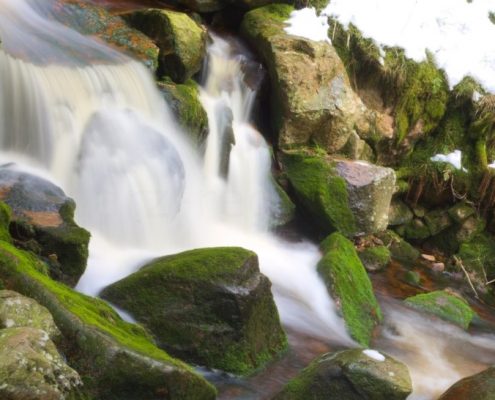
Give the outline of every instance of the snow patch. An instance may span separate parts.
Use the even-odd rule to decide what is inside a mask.
[[[291,13],[290,17],[285,23],[289,25],[283,29],[290,35],[302,37],[314,41],[325,41],[330,43],[330,39],[328,37],[328,30],[329,28],[327,15],[318,16],[315,8],[304,8],[300,10],[296,10]]]
[[[368,350],[363,350],[363,354],[376,361],[380,362],[384,362],[386,357],[379,352],[375,350],[367,349]]]
[[[367,37],[373,38],[378,44],[385,46],[398,46],[404,48],[407,56],[419,62],[425,60],[427,49],[433,54],[439,67],[446,71],[451,86],[455,85],[467,75],[472,76],[491,92],[495,92],[495,41],[487,39],[495,37],[495,26],[488,17],[490,11],[495,11],[494,1],[438,0],[332,0],[321,14],[334,17],[346,27],[352,22]]]
[[[441,154],[438,154],[432,157],[431,156],[431,161],[438,162],[442,162],[447,163],[451,165],[456,169],[466,171],[466,169],[462,168],[462,153],[460,150],[456,150],[451,153],[445,155]]]

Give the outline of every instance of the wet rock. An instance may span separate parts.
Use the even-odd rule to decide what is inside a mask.
[[[495,367],[491,367],[475,375],[462,379],[449,388],[438,400],[495,400]]]
[[[428,238],[432,235],[428,227],[423,220],[418,218],[414,218],[405,228],[404,237],[411,240],[423,240]]]
[[[32,299],[21,295],[15,292],[6,290],[0,290],[0,328],[29,327],[42,330],[47,333],[50,339],[55,340],[60,338],[60,332],[54,321],[52,316],[48,310]]]
[[[0,330],[0,398],[11,400],[64,400],[71,390],[82,384],[78,373],[69,367],[64,361],[46,332],[33,328],[23,327],[21,328],[10,328]]]
[[[20,250],[5,242],[0,242],[0,278],[8,288],[34,299],[49,310],[66,340],[63,347],[68,349],[67,355],[72,366],[79,372],[85,383],[84,389],[93,394],[91,398],[129,400],[162,400],[165,393],[167,398],[180,400],[188,398],[211,400],[215,399],[215,389],[187,366],[156,347],[149,336],[142,327],[124,322],[114,310],[103,301],[83,295],[58,282],[51,280],[44,272],[44,265],[30,253]],[[5,358],[0,356],[0,362]]]
[[[389,249],[385,246],[376,246],[374,247],[369,247],[358,253],[360,259],[367,271],[372,272],[380,271],[386,268],[389,264],[391,260],[391,254]]]
[[[465,203],[460,202],[448,210],[448,212],[450,216],[456,223],[461,224],[468,218],[476,214],[476,210],[471,206]]]
[[[421,276],[418,272],[414,271],[407,271],[404,277],[405,282],[411,285],[415,286],[419,286],[421,283]]]
[[[352,90],[345,68],[332,45],[327,42],[317,42],[290,35],[284,32],[285,22],[294,8],[284,4],[273,4],[250,11],[244,16],[241,26],[241,33],[257,52],[268,67],[271,87],[270,97],[271,101],[272,124],[274,131],[278,133],[278,143],[281,148],[286,148],[313,143],[330,153],[334,153],[342,149],[354,132],[358,134],[369,130],[368,111],[359,98]]]
[[[95,36],[117,49],[142,62],[154,72],[158,66],[158,47],[146,36],[140,32],[128,26],[121,17],[111,15],[107,10],[94,3],[81,0],[58,0],[54,2],[53,11],[55,18],[64,24],[85,35],[90,35]]]
[[[334,233],[320,244],[324,255],[318,264],[317,269],[324,280],[330,294],[334,299],[352,337],[363,346],[368,346],[372,337],[374,329],[382,320],[381,310],[373,292],[373,288],[365,269],[359,258],[352,242],[347,239],[339,233]]]
[[[432,270],[435,272],[443,272],[445,269],[445,264],[441,262],[437,262],[439,263],[433,263],[432,266]]]
[[[355,218],[358,231],[357,234],[367,234],[383,231],[387,228],[388,222],[388,213],[390,204],[395,187],[396,176],[393,170],[363,162],[341,161],[336,163],[336,171],[346,182],[349,199],[349,206]]]
[[[384,245],[388,247],[391,253],[393,258],[406,264],[411,264],[415,262],[420,256],[420,252],[410,244],[393,231],[388,230],[377,235],[382,241],[383,241]]]
[[[413,218],[413,214],[410,208],[405,203],[397,199],[393,199],[390,205],[389,214],[389,226],[394,226],[403,225],[409,223]]]
[[[0,199],[12,208],[12,217],[11,232],[18,245],[35,251],[50,261],[50,272],[53,277],[64,282],[69,285],[75,285],[85,270],[88,254],[89,232],[77,225],[74,220],[75,203],[71,198],[67,197],[61,189],[45,179],[26,173],[7,168],[0,168]]]
[[[197,83],[192,80],[188,80],[183,84],[176,84],[169,80],[163,80],[157,83],[159,89],[175,116],[180,125],[184,128],[185,132],[189,134],[194,144],[199,147],[204,141],[208,133],[208,116],[199,99],[199,92]]]
[[[277,196],[273,201],[270,208],[271,210],[272,219],[270,223],[270,227],[274,228],[281,227],[286,225],[294,219],[295,215],[296,207],[284,189],[273,179],[273,185],[275,189]]]
[[[442,210],[436,210],[429,212],[425,215],[424,220],[432,236],[436,235],[452,226],[453,222],[449,215],[446,211]]]
[[[168,10],[156,9],[148,9],[124,15],[125,20],[133,27],[141,31],[154,41],[160,50],[159,57],[159,65],[157,73],[159,77],[168,76],[174,81],[181,84],[201,70],[206,49],[206,31],[196,22],[185,13]]]
[[[308,399],[363,400],[405,400],[412,391],[412,384],[408,369],[404,364],[386,355],[381,354],[375,351],[356,349],[326,354],[315,360],[284,388],[282,392],[276,396],[274,400],[304,400]]]
[[[132,275],[104,289],[101,296],[127,311],[152,332],[160,346],[180,358],[202,365],[240,374],[247,374],[262,366],[287,346],[285,334],[281,328],[277,310],[270,289],[271,285],[268,279],[259,272],[257,256],[253,252],[239,248],[210,248],[194,250],[154,260]]]
[[[429,293],[416,295],[405,300],[405,304],[414,308],[436,316],[440,318],[453,323],[467,330],[471,322],[476,315],[469,305],[462,297],[453,295],[445,291],[435,291]]]

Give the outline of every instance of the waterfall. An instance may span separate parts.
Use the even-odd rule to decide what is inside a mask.
[[[278,201],[270,173],[270,150],[263,137],[249,122],[256,91],[245,83],[241,66],[249,59],[228,42],[215,36],[210,46],[205,83],[201,90],[201,99],[209,117],[210,132],[203,155],[192,147],[175,121],[155,86],[152,76],[142,65],[60,24],[51,18],[50,7],[54,3],[43,0],[4,0],[0,6],[0,33],[3,49],[0,53],[0,161],[17,163],[19,168],[34,170],[61,186],[77,203],[76,220],[92,233],[87,271],[78,285],[79,290],[95,296],[106,285],[126,276],[151,258],[193,248],[215,246],[242,246],[258,253],[262,272],[270,278],[281,317],[286,326],[324,339],[352,345],[341,318],[337,316],[334,305],[315,269],[320,254],[315,245],[306,242],[288,243],[269,233],[270,216]]]

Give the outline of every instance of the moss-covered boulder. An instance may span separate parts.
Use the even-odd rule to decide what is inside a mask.
[[[495,400],[495,367],[491,367],[479,373],[460,380],[450,387],[438,400]]]
[[[196,82],[192,80],[188,80],[183,84],[176,84],[170,80],[166,79],[158,82],[158,87],[164,98],[175,116],[181,127],[188,133],[194,144],[198,146],[203,143],[208,133],[208,116],[199,99],[199,90]]]
[[[6,168],[0,168],[0,199],[12,208],[12,220],[10,229],[17,246],[29,249],[46,258],[49,263],[51,276],[70,285],[75,285],[85,270],[88,256],[89,232],[77,225],[74,220],[75,203],[61,189],[50,182],[36,176]]]
[[[369,128],[367,110],[359,98],[352,90],[343,64],[331,44],[325,41],[317,42],[290,35],[284,31],[285,23],[294,7],[283,4],[272,4],[250,11],[244,16],[241,26],[241,34],[257,52],[268,68],[270,79],[270,94],[272,126],[278,137],[279,146],[283,148],[311,143],[315,143],[330,153],[338,151],[345,145],[353,132],[366,130]]]
[[[325,399],[346,400],[405,400],[412,391],[412,384],[408,369],[405,365],[389,356],[371,350],[353,349],[324,355],[315,360],[284,388],[282,392],[275,397],[276,400],[305,400],[310,399],[321,400]]]
[[[407,204],[402,201],[398,199],[393,199],[390,205],[389,214],[389,226],[397,226],[406,224],[410,222],[413,218],[413,213]]]
[[[321,243],[321,247],[324,254],[317,267],[319,273],[326,283],[329,293],[334,299],[344,319],[349,332],[354,339],[363,346],[369,346],[375,327],[382,321],[382,313],[374,294],[372,285],[364,267],[360,260],[352,242],[339,233],[334,233]]]
[[[53,15],[62,23],[83,34],[94,36],[114,47],[118,50],[142,62],[154,72],[158,66],[158,47],[145,35],[127,25],[122,18],[112,15],[104,8],[97,5],[96,2],[89,2],[82,0],[57,0],[52,3]],[[108,57],[105,53],[104,60],[108,61]]]
[[[406,264],[413,264],[420,256],[420,252],[414,247],[409,243],[393,231],[388,230],[378,234],[377,236],[384,244],[390,251],[392,258],[397,260]]]
[[[453,323],[465,329],[467,329],[476,314],[469,305],[463,298],[451,294],[445,291],[436,291],[428,293],[422,294],[407,298],[405,301],[407,305],[414,308],[436,316],[440,318]]]
[[[64,400],[76,388],[82,384],[78,373],[68,366],[45,331],[38,329],[26,327],[4,329],[0,330],[0,398],[10,400]]]
[[[385,246],[372,246],[374,247],[369,247],[363,250],[358,253],[360,259],[367,271],[374,272],[379,271],[384,269],[388,266],[391,261],[391,253],[389,249]]]
[[[52,280],[46,273],[46,266],[31,254],[20,250],[5,242],[0,242],[0,277],[7,288],[33,298],[50,311],[64,338],[70,365],[78,371],[84,382],[84,387],[89,397],[105,400],[161,400],[166,392],[168,399],[201,399],[210,400],[215,398],[215,389],[183,363],[171,357],[165,352],[156,347],[147,333],[140,327],[123,321],[114,310],[103,301],[80,294],[61,283]]]
[[[0,290],[0,328],[25,327],[29,327],[42,330],[47,333],[51,340],[60,339],[61,334],[53,319],[49,311],[32,299],[21,295],[15,292],[7,290]]]
[[[482,293],[487,290],[486,279],[490,281],[495,279],[495,240],[493,236],[485,232],[474,236],[471,241],[463,243],[460,247],[457,257],[466,269],[471,275],[472,282],[477,288],[480,293]]]
[[[238,374],[247,374],[263,366],[287,346],[286,337],[280,325],[278,314],[271,292],[269,280],[259,272],[258,259],[255,253],[241,248],[206,248],[156,259],[134,274],[104,289],[102,296],[130,313],[152,332],[160,346],[176,356],[198,364],[220,369]]]
[[[181,84],[189,79],[201,69],[206,49],[206,31],[195,21],[185,13],[168,10],[156,9],[146,9],[124,15],[125,20],[132,26],[145,34],[153,40],[160,50],[159,57],[159,65],[157,73],[159,77],[168,76],[174,81]]]

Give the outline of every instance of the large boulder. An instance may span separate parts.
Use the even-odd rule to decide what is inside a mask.
[[[153,40],[157,45],[160,50],[159,59],[159,67],[157,72],[159,77],[168,76],[178,83],[182,83],[189,79],[201,69],[206,49],[206,30],[185,13],[167,10],[157,9],[146,9],[124,15],[125,20],[132,26],[141,31]]]
[[[475,375],[462,379],[449,388],[438,400],[495,400],[495,367],[491,367]]]
[[[364,267],[359,258],[352,242],[347,239],[339,233],[334,233],[322,242],[321,247],[324,254],[317,267],[319,273],[327,285],[329,293],[333,297],[351,335],[357,342],[364,346],[369,346],[375,327],[382,321],[382,313],[374,294],[372,285]]]
[[[275,397],[276,400],[304,400],[308,399],[319,400],[405,400],[412,391],[412,385],[408,369],[404,364],[390,357],[372,350],[352,349],[330,354],[326,354],[315,360],[284,388],[282,392]]]
[[[38,329],[26,327],[20,328],[10,328],[0,330],[0,398],[8,400],[64,400],[71,391],[82,384],[79,374],[68,366],[45,331]]]
[[[57,20],[82,34],[94,36],[107,43],[111,46],[142,62],[154,72],[158,66],[158,48],[152,41],[152,40],[140,32],[128,26],[122,18],[112,15],[104,8],[97,5],[96,2],[90,2],[82,0],[56,0],[53,4],[52,10],[54,15]]]
[[[303,209],[326,234],[337,230],[349,237],[383,231],[387,228],[389,207],[395,185],[395,175],[392,169],[375,166],[364,162],[335,160],[326,156],[309,151],[285,151],[281,158],[296,198]]]
[[[32,175],[7,168],[0,168],[0,200],[4,201],[12,210],[11,233],[17,245],[33,251],[46,258],[49,263],[51,276],[70,285],[75,285],[85,270],[88,256],[89,232],[77,225],[74,220],[75,203],[71,198],[67,197],[61,189],[45,179]]]
[[[0,278],[7,288],[33,298],[50,311],[65,340],[64,344],[71,366],[78,371],[85,383],[84,390],[90,394],[89,398],[96,398],[104,400],[135,400],[183,399],[211,400],[215,398],[215,389],[189,367],[156,347],[147,333],[140,327],[123,321],[114,310],[103,301],[83,295],[58,282],[54,281],[44,272],[45,266],[30,253],[17,249],[8,243],[0,240]]]
[[[29,327],[44,330],[52,340],[60,338],[60,332],[54,321],[52,316],[48,310],[32,299],[21,295],[15,292],[7,290],[0,290],[0,328]]]
[[[127,311],[152,332],[160,346],[176,356],[198,364],[240,374],[249,373],[262,366],[286,347],[286,336],[280,325],[278,314],[271,292],[269,280],[259,272],[257,255],[252,252],[241,248],[210,248],[194,250],[154,260],[136,273],[106,288],[101,296]]]
[[[283,4],[273,4],[250,11],[244,16],[241,27],[241,34],[258,53],[268,68],[270,77],[271,91],[270,96],[273,128],[278,134],[279,147],[286,148],[313,142],[328,152],[333,153],[343,148],[353,133],[369,130],[368,111],[359,98],[351,88],[345,67],[331,44],[325,41],[317,42],[287,34],[284,30],[285,23],[294,7]]]
[[[430,293],[420,294],[408,298],[404,301],[408,306],[438,317],[445,320],[453,323],[467,330],[472,321],[476,316],[476,314],[465,300],[461,297],[450,293],[446,291],[435,291]]]

